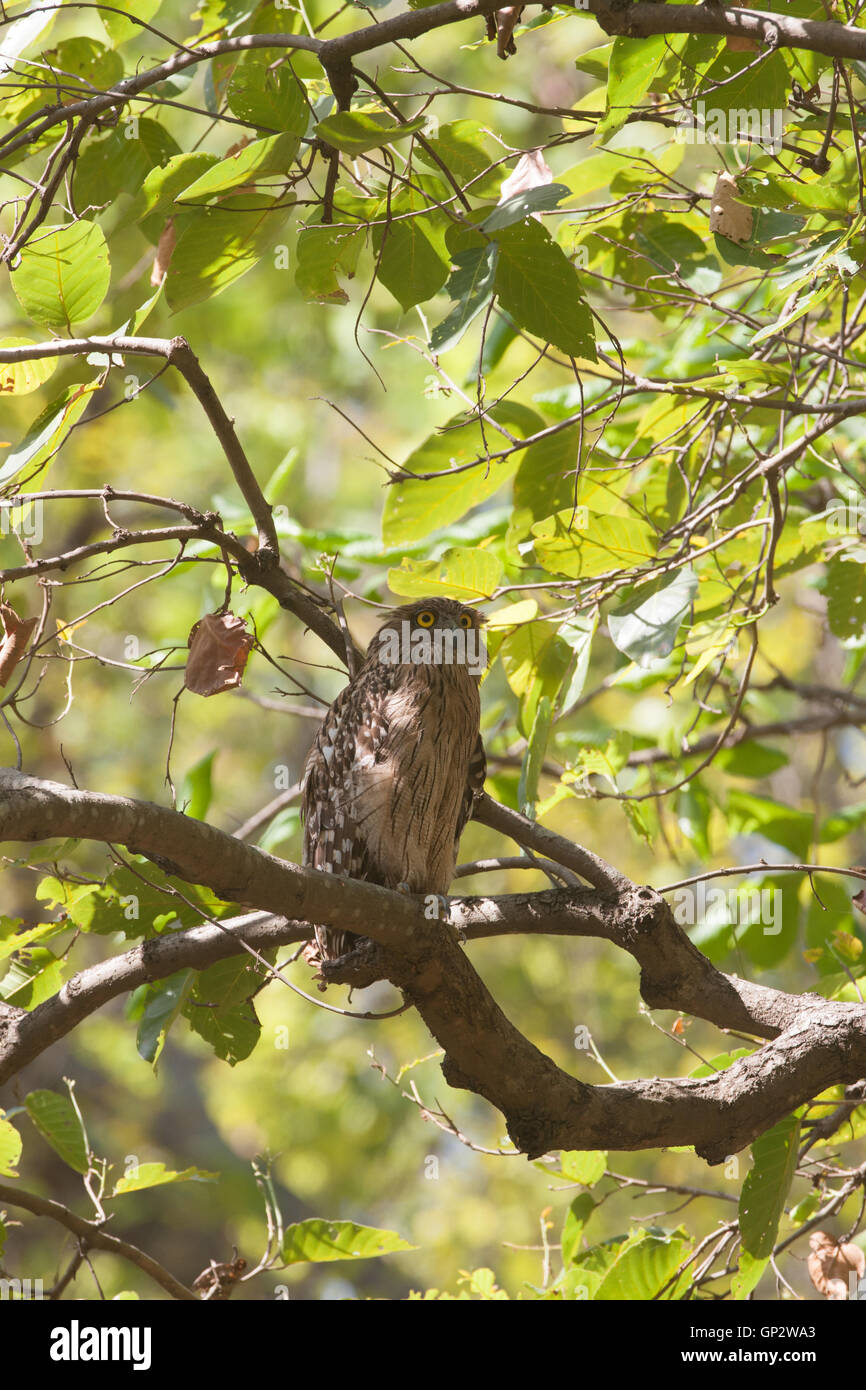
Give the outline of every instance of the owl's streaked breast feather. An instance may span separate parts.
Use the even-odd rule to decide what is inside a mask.
[[[308,757],[303,784],[304,863],[323,871],[366,880],[393,888],[405,885],[412,893],[446,893],[454,874],[458,840],[484,782],[485,760],[479,732],[480,708],[477,679],[464,668],[387,664],[369,656],[358,675],[338,696],[326,714]],[[316,934],[322,959],[333,959],[352,947],[353,934],[316,927]]]

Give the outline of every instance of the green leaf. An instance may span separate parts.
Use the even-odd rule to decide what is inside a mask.
[[[22,1149],[22,1138],[17,1129],[7,1120],[0,1115],[0,1174],[12,1177],[17,1177],[16,1165],[20,1157]]]
[[[612,180],[624,171],[637,167],[643,179],[650,181],[657,177],[652,166],[658,162],[654,159],[649,159],[644,151],[635,145],[588,156],[559,176],[560,182],[569,188],[572,197],[582,198],[610,187]]]
[[[597,127],[595,144],[604,144],[624,125],[628,117],[640,103],[648,91],[668,47],[667,35],[656,35],[648,38],[635,39],[620,37],[614,39],[609,59],[606,114]]]
[[[769,1262],[769,1258],[757,1259],[746,1250],[742,1248],[737,1271],[733,1277],[731,1287],[731,1296],[734,1301],[741,1301],[746,1300],[756,1287]]]
[[[65,1163],[79,1173],[87,1173],[89,1167],[86,1137],[78,1114],[69,1097],[50,1090],[39,1090],[29,1093],[25,1100],[25,1107],[36,1128]]]
[[[722,749],[715,759],[715,764],[731,776],[751,778],[756,779],[766,777],[788,764],[790,760],[788,755],[781,750],[769,747],[752,740],[743,740],[734,747]]]
[[[438,135],[426,142],[431,150],[439,157],[465,191],[474,197],[498,199],[502,178],[501,170],[489,168],[497,156],[490,156],[485,148],[485,133],[477,121],[463,120],[441,126]],[[440,167],[431,157],[427,150],[420,146],[413,152],[413,158],[433,169],[441,180],[442,176]]]
[[[630,1238],[622,1247],[604,1278],[595,1296],[598,1301],[631,1301],[648,1302],[660,1296],[667,1301],[676,1294],[676,1282],[671,1282],[676,1271],[688,1254],[689,1244],[687,1239],[675,1233],[658,1233],[647,1231]]]
[[[860,802],[842,808],[836,811],[823,822],[820,830],[819,839],[821,843],[831,843],[851,833],[866,824],[866,802]]]
[[[424,128],[427,118],[423,116],[400,124],[384,114],[353,111],[346,111],[330,116],[316,125],[315,130],[318,137],[329,145],[354,157],[411,135]]]
[[[272,52],[253,51],[236,66],[229,83],[226,96],[228,106],[236,117],[262,127],[268,127],[276,131],[291,131],[300,136],[305,134],[309,120],[310,110],[306,97],[304,84],[287,62],[274,69]]]
[[[31,1009],[58,993],[64,983],[64,964],[48,949],[33,947],[18,959],[13,961],[0,982],[0,997],[17,1007]]]
[[[745,358],[717,359],[717,371],[727,389],[755,383],[765,387],[770,386],[786,389],[791,381],[791,369],[769,362]]]
[[[608,615],[608,629],[614,645],[642,667],[647,667],[670,654],[674,647],[678,631],[690,607],[698,586],[697,577],[691,567],[685,567],[670,577],[664,577],[636,589],[630,599]]]
[[[33,392],[48,380],[56,368],[58,360],[55,356],[21,361],[12,363],[0,363],[0,395],[24,395]],[[0,350],[31,346],[32,339],[17,337],[0,339]]]
[[[237,198],[239,206],[232,207],[233,199],[222,200],[218,206],[202,209],[185,228],[180,236],[172,258],[166,281],[166,297],[172,310],[186,308],[220,293],[253,268],[273,245],[283,229],[288,213],[284,201],[251,194]]]
[[[712,804],[699,781],[696,778],[681,788],[676,794],[676,821],[683,838],[696,853],[705,860],[709,859],[711,853],[708,836],[708,830]]]
[[[755,142],[762,133],[766,136],[769,132],[761,130],[761,118],[777,111],[786,112],[790,80],[784,56],[778,51],[768,53],[757,65],[754,54],[732,52],[726,44],[703,75],[709,89],[705,105],[715,111],[730,113],[737,118],[736,129],[745,140],[751,135]],[[725,135],[734,136],[735,130],[729,128]]]
[[[101,229],[94,223],[83,220],[66,226],[41,228],[40,235],[23,248],[19,267],[10,274],[14,292],[25,313],[38,324],[53,328],[64,328],[71,333],[73,324],[87,320],[95,314],[106,296],[110,281],[110,269],[107,244]]]
[[[595,361],[596,355],[591,314],[581,288],[577,270],[543,226],[533,220],[518,227],[507,228],[498,236],[499,252],[495,286],[500,303],[518,325],[569,355]]]
[[[292,133],[282,133],[254,141],[211,167],[183,190],[181,205],[195,204],[270,175],[287,173],[299,149],[299,137]]]
[[[521,699],[517,728],[529,740],[535,723],[537,710],[544,697],[553,704],[572,659],[570,648],[549,622],[529,622],[515,630],[503,643],[500,652],[503,668],[510,687]]]
[[[145,177],[138,194],[129,211],[130,220],[139,220],[142,224],[142,230],[155,244],[158,240],[166,217],[177,210],[175,201],[182,191],[199,178],[205,171],[219,163],[216,156],[202,152],[179,154],[169,159],[165,164],[152,168]]]
[[[569,1180],[580,1183],[588,1188],[593,1186],[603,1177],[607,1167],[608,1155],[606,1151],[565,1151],[560,1155],[561,1174]]]
[[[486,1267],[473,1270],[469,1275],[462,1276],[458,1282],[467,1286],[471,1297],[473,1295],[482,1301],[502,1301],[508,1299],[508,1294],[496,1285],[494,1272]]]
[[[366,228],[349,229],[327,225],[313,225],[302,229],[296,241],[297,259],[295,281],[305,298],[314,302],[344,304],[348,302],[348,295],[340,283],[337,272],[342,271],[349,279],[353,278],[366,235]]]
[[[797,1225],[801,1225],[809,1219],[818,1209],[821,1205],[820,1191],[813,1189],[792,1208],[789,1214],[791,1221]]]
[[[561,1240],[561,1249],[563,1264],[568,1266],[579,1252],[583,1231],[595,1208],[596,1204],[588,1191],[577,1196],[570,1205],[563,1228]]]
[[[147,32],[133,20],[137,19],[147,22],[151,20],[160,8],[161,0],[112,0],[111,11],[100,10],[100,19],[109,37],[116,47],[134,37],[141,36]],[[114,11],[120,10],[132,17],[128,19]]]
[[[191,927],[199,924],[203,913],[218,917],[227,909],[210,890],[169,878],[151,863],[146,864],[146,882],[140,874],[124,867],[116,869],[106,881],[98,894],[99,905],[85,929],[100,934],[119,932],[130,938],[149,937],[180,926]],[[171,895],[167,890],[171,885],[180,888],[189,903]]]
[[[550,700],[546,695],[540,697],[536,708],[522,764],[518,790],[518,807],[522,814],[530,819],[535,819],[540,777],[552,722],[552,709]]]
[[[36,889],[35,894],[38,901],[47,901],[53,909],[61,911],[73,924],[86,931],[92,919],[95,900],[97,900],[100,889],[98,884],[75,884],[50,876],[41,880]]]
[[[858,640],[866,633],[866,587],[863,558],[860,553],[834,556],[827,565],[824,589],[827,602],[827,615],[831,632],[843,641]]]
[[[44,409],[30,428],[22,441],[7,455],[0,465],[0,483],[4,483],[27,467],[31,474],[49,461],[68,432],[80,417],[89,403],[90,394],[98,388],[98,382],[70,386]]]
[[[580,697],[584,688],[590,660],[592,641],[598,626],[598,612],[590,614],[574,614],[560,625],[559,634],[570,646],[574,655],[574,665],[570,672],[569,681],[561,702],[561,712],[565,713]]]
[[[749,792],[734,789],[729,793],[727,805],[729,835],[758,833],[790,850],[801,861],[805,858],[810,841],[813,825],[813,815],[811,811],[801,811],[770,799],[757,796]]]
[[[742,1047],[727,1053],[718,1054],[710,1058],[708,1062],[702,1063],[689,1072],[689,1076],[693,1078],[705,1078],[716,1074],[732,1065],[741,1058],[752,1055],[755,1049],[751,1047]]]
[[[218,1182],[219,1174],[202,1170],[195,1167],[189,1167],[182,1171],[168,1170],[162,1162],[151,1162],[137,1165],[134,1176],[123,1177],[117,1181],[110,1196],[114,1197],[140,1191],[157,1186],[189,1181],[204,1182]]]
[[[507,637],[500,650],[500,656],[509,686],[517,696],[525,696],[535,683],[547,649],[556,637],[556,629],[546,621],[523,623]]]
[[[509,559],[516,564],[521,563],[520,543],[529,533],[532,524],[571,504],[575,495],[580,439],[580,427],[576,424],[531,444],[523,455],[514,480],[513,491],[513,508],[506,540]]]
[[[536,538],[534,549],[539,563],[549,572],[573,578],[591,577],[609,572],[618,572],[646,564],[655,554],[653,529],[645,521],[632,515],[616,515],[579,510],[577,521],[581,521],[580,511],[586,512],[586,526],[573,525],[574,514],[569,508],[532,526],[531,531]]]
[[[716,257],[710,253],[701,237],[691,228],[679,222],[672,224],[666,216],[651,216],[641,221],[635,236],[635,243],[639,250],[645,253],[651,263],[650,275],[660,270],[665,274],[677,278],[698,294],[709,294],[718,289],[722,279],[722,273]]]
[[[579,71],[584,72],[600,81],[607,81],[610,57],[613,47],[613,41],[585,51],[574,60],[574,67]]]
[[[143,1002],[136,1042],[137,1049],[141,1057],[155,1066],[163,1049],[168,1031],[180,1012],[186,997],[193,983],[195,971],[184,970],[153,985],[147,985],[141,994]]]
[[[121,57],[98,41],[89,37],[77,36],[62,40],[55,48],[47,50],[41,55],[41,59],[49,69],[55,68],[61,81],[72,87],[72,94],[78,85],[77,97],[92,96],[93,91],[111,87],[122,78],[124,69]],[[75,78],[81,79],[78,84],[73,83]]]
[[[739,1203],[739,1218],[743,1248],[756,1259],[765,1259],[772,1253],[776,1240],[779,1223],[797,1164],[800,1127],[800,1116],[796,1114],[786,1117],[757,1139],[752,1146],[753,1165],[744,1182]]]
[[[383,543],[394,546],[421,539],[456,520],[491,495],[514,474],[521,453],[517,449],[506,458],[485,462],[486,450],[478,422],[462,423],[464,417],[459,415],[452,418],[441,433],[433,434],[409,456],[403,467],[409,474],[435,474],[430,478],[403,478],[388,489],[382,525]],[[494,429],[491,419],[501,423],[513,433],[524,436],[541,427],[540,417],[525,406],[509,402],[496,407],[487,419],[486,436],[489,448],[508,447],[508,441]],[[454,470],[480,459],[478,466],[458,472]]]
[[[76,165],[74,180],[74,189],[77,207],[82,212],[104,208],[116,200],[120,193],[137,194],[149,173],[181,156],[175,139],[158,122],[145,118],[136,118],[135,122],[127,122],[100,139],[87,142]]]
[[[0,70],[4,75],[25,50],[38,39],[41,34],[53,24],[56,17],[56,10],[46,10],[40,7],[38,0],[36,4],[28,7],[22,18],[16,20],[4,29]]]
[[[445,353],[458,344],[469,325],[488,303],[493,292],[498,260],[498,247],[496,243],[457,252],[453,257],[455,267],[445,288],[455,305],[444,320],[434,329],[430,339],[430,349],[437,354]]]
[[[377,239],[380,246],[384,235],[377,277],[400,304],[404,311],[432,297],[441,289],[448,277],[449,268],[448,261],[434,246],[424,229],[424,219],[394,221]]]
[[[742,174],[737,176],[737,196],[739,201],[753,206],[774,208],[784,212],[797,208],[809,213],[822,212],[826,217],[841,218],[847,215],[851,198],[850,191],[836,186],[823,179],[810,183],[789,179],[782,180],[766,173],[750,175]]]
[[[258,848],[267,853],[276,853],[279,847],[283,845],[296,836],[300,830],[300,814],[297,808],[287,807],[276,816],[268,825],[256,842]]]
[[[184,1015],[192,1028],[212,1047],[218,1057],[233,1066],[250,1055],[259,1040],[261,1029],[251,996],[259,987],[264,976],[264,968],[244,955],[218,962],[199,974],[183,1009]]]
[[[182,780],[178,796],[178,806],[187,816],[199,820],[205,820],[213,795],[212,773],[214,759],[218,750],[214,750],[191,767]]]
[[[469,603],[493,594],[502,576],[502,562],[488,550],[482,548],[452,547],[445,551],[439,560],[427,562],[404,559],[401,568],[388,570],[388,585],[393,593],[401,596],[416,597],[439,594]]]
[[[488,215],[479,226],[480,230],[489,235],[526,219],[534,212],[553,209],[572,192],[566,184],[554,182],[549,184],[532,188],[509,197]]]
[[[55,922],[41,923],[23,930],[16,930],[22,924],[20,919],[2,918],[0,922],[0,962],[21,951],[34,943],[50,938],[64,929],[64,924]]]
[[[233,1066],[251,1055],[261,1036],[261,1026],[252,1001],[224,1008],[214,1009],[190,1004],[183,1010],[192,1029],[212,1047],[217,1057]]]
[[[367,1258],[417,1249],[394,1232],[361,1225],[348,1221],[328,1221],[313,1218],[286,1227],[281,1252],[286,1264]]]

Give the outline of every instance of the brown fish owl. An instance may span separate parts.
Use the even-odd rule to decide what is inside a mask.
[[[445,894],[453,878],[460,836],[484,783],[486,767],[480,732],[479,682],[487,659],[481,639],[482,614],[456,601],[437,597],[422,600],[394,609],[369,646],[362,668],[329,707],[306,762],[301,805],[305,823],[303,863],[310,867],[416,894]],[[352,933],[315,926],[321,960],[332,960],[352,949],[358,938]]]

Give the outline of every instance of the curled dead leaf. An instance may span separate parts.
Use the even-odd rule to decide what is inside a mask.
[[[721,235],[738,244],[743,244],[750,239],[753,227],[753,210],[737,200],[737,185],[734,177],[726,173],[721,173],[717,178],[711,200],[709,224],[710,231]]]
[[[37,623],[37,618],[20,619],[14,609],[8,603],[0,603],[0,617],[3,623],[4,635],[0,651],[0,686],[5,686],[10,678],[14,669],[24,655],[30,635]]]
[[[515,54],[517,50],[513,35],[515,29],[521,18],[524,6],[504,7],[487,16],[487,37],[492,40],[496,39],[498,56],[504,60],[511,54]]]
[[[160,237],[151,272],[150,281],[152,287],[158,288],[167,273],[177,240],[177,235],[173,218],[169,218],[166,222]]]
[[[866,1276],[866,1255],[860,1247],[849,1243],[840,1244],[825,1232],[817,1231],[810,1236],[810,1253],[807,1262],[810,1277],[815,1288],[829,1300],[840,1301],[848,1298],[850,1277],[853,1272],[858,1282]]]
[[[207,615],[194,625],[188,639],[189,653],[185,676],[185,689],[206,697],[239,686],[254,640],[253,635],[247,630],[245,620],[230,613],[213,613]]]
[[[534,150],[523,153],[511,174],[502,181],[499,203],[503,203],[509,198],[537,187],[549,184],[553,181],[553,174],[546,162],[542,150]]]

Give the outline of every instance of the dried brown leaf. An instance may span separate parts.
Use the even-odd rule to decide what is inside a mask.
[[[721,173],[717,178],[711,201],[709,228],[711,232],[719,234],[734,242],[741,244],[747,242],[751,237],[753,226],[753,212],[751,208],[737,201],[737,185],[734,177],[726,173]]]
[[[150,281],[152,287],[158,288],[167,273],[177,240],[177,235],[173,218],[169,218],[166,222],[160,237],[151,272]]]
[[[854,1273],[858,1281],[866,1277],[866,1256],[861,1248],[850,1243],[840,1244],[825,1232],[817,1231],[810,1238],[810,1252],[807,1262],[808,1271],[814,1287],[829,1300],[839,1301],[848,1299],[850,1274]]]
[[[487,35],[489,39],[497,39],[497,55],[504,60],[511,54],[515,54],[517,50],[513,35],[514,31],[522,16],[524,5],[499,9],[492,14],[487,16]]]
[[[253,635],[247,630],[245,620],[230,613],[215,613],[204,616],[191,630],[188,641],[189,651],[185,677],[185,687],[194,693],[207,697],[239,685],[254,641]]]
[[[24,656],[30,635],[37,623],[37,618],[20,619],[14,609],[8,603],[0,603],[0,615],[4,628],[4,636],[0,650],[0,686],[5,686],[10,678],[14,669]]]

